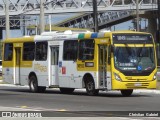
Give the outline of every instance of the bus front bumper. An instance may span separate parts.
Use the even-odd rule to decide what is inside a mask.
[[[156,89],[157,85],[157,80],[148,81],[138,82],[131,82],[133,81],[129,82],[126,82],[114,80],[112,82],[112,89],[115,90],[130,89]]]

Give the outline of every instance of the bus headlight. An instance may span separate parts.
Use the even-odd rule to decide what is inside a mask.
[[[115,79],[119,81],[121,81],[121,79],[119,75],[115,73],[114,72]]]
[[[157,74],[156,72],[153,77],[153,80],[156,80],[157,76],[156,78]]]

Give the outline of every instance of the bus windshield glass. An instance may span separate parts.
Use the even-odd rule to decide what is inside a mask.
[[[154,51],[153,47],[115,47],[114,50],[114,63],[116,68],[123,71],[134,71],[138,72],[147,71],[153,70],[155,68]]]

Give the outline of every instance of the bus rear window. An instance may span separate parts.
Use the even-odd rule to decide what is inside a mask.
[[[13,44],[11,43],[7,43],[5,44],[4,55],[4,61],[11,61],[13,56]]]

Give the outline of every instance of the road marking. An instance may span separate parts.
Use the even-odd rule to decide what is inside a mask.
[[[158,117],[148,117],[153,119],[156,120],[160,120],[160,118]]]
[[[25,109],[29,107],[25,106],[20,106],[20,108],[21,108]]]
[[[56,110],[59,111],[68,111],[65,109],[58,109],[60,110]]]
[[[20,108],[25,110],[29,110],[33,111],[31,110],[38,111],[68,111],[65,109],[48,109],[40,107],[36,107],[22,106],[16,106],[16,108]]]

